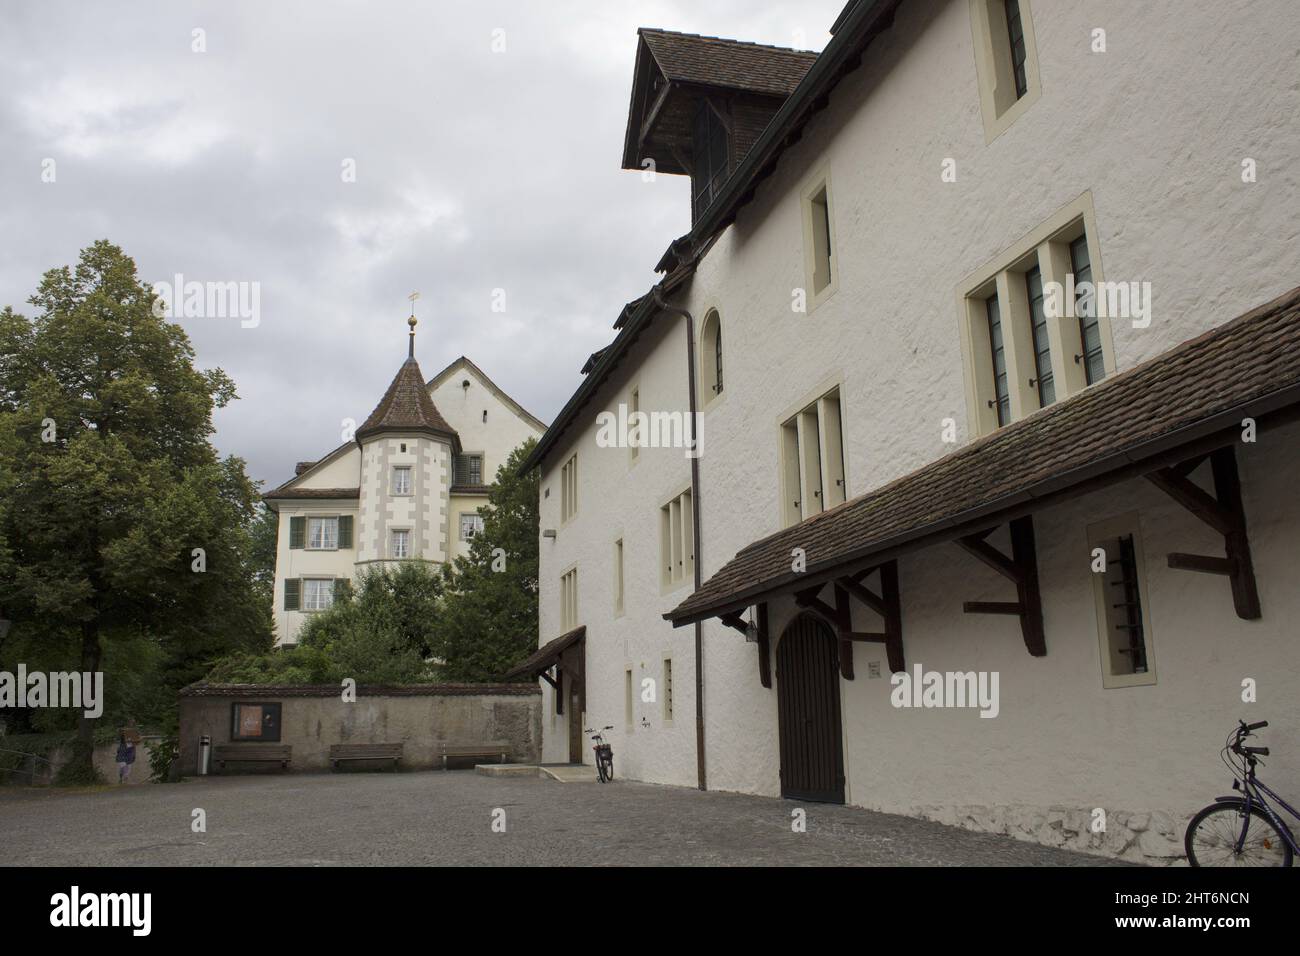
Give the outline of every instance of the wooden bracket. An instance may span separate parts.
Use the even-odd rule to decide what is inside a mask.
[[[971,601],[962,603],[964,612],[1014,615],[1020,618],[1022,634],[1027,649],[1032,656],[1046,656],[1046,650],[1032,516],[1025,516],[1011,520],[1009,527],[1013,554],[1009,558],[985,540],[993,529],[957,539],[957,544],[969,553],[1014,583],[1017,589],[1017,602],[989,602]]]
[[[543,671],[538,675],[545,681],[558,693],[560,690],[560,685],[556,678],[553,678],[547,671]]]
[[[1229,576],[1235,612],[1241,619],[1258,620],[1262,614],[1253,566],[1234,447],[1230,445],[1209,454],[1215,494],[1209,494],[1188,477],[1208,456],[1198,456],[1174,466],[1150,473],[1145,477],[1224,538],[1225,558],[1175,552],[1168,555],[1169,568]]]
[[[905,670],[902,636],[901,615],[901,602],[896,561],[890,561],[876,568],[869,568],[854,575],[840,578],[836,582],[837,592],[841,590],[881,616],[884,621],[884,632],[849,632],[844,636],[847,640],[876,642],[885,644],[889,667],[892,673]],[[878,569],[880,580],[880,595],[874,592],[863,583],[864,579]]]

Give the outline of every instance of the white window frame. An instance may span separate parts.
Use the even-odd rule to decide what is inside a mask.
[[[578,509],[577,496],[578,489],[577,482],[577,455],[575,451],[564,464],[561,469],[561,526],[568,524],[577,514]]]
[[[577,627],[579,623],[578,586],[578,569],[576,563],[565,569],[560,576],[560,628],[562,633],[567,633]]]
[[[667,594],[694,580],[695,552],[691,486],[687,485],[661,504],[659,510],[659,532],[660,540],[659,563],[659,579],[661,594]]]
[[[338,551],[338,515],[316,516],[308,515],[304,539],[304,550],[317,551]],[[319,522],[318,527],[322,528],[321,544],[314,544],[315,537],[313,533],[314,522]],[[325,534],[323,530],[330,527],[333,529],[331,537]]]
[[[389,557],[394,560],[408,560],[412,557],[413,547],[411,528],[389,528]],[[399,535],[405,535],[406,554],[398,554],[397,540]]]
[[[704,312],[704,319],[701,324],[698,347],[699,355],[698,367],[699,371],[698,379],[699,407],[701,411],[707,411],[722,401],[726,393],[726,371],[728,364],[724,353],[722,364],[722,388],[718,389],[717,337],[721,334],[721,316],[717,307],[711,306]],[[727,348],[727,340],[724,336],[722,340],[723,350]]]
[[[1020,16],[1026,53],[1026,93],[1017,97],[1012,69],[1010,41],[1004,0],[969,0],[969,6],[977,81],[986,145],[1002,134],[1041,97],[1041,88],[1037,47],[1030,0],[1019,0]]]
[[[305,613],[317,613],[330,609],[334,602],[334,579],[329,577],[318,577],[303,577],[300,598],[300,609]],[[313,602],[309,602],[308,596],[314,589],[317,593],[317,599]],[[309,607],[309,603],[317,605]]]
[[[460,512],[458,518],[458,527],[459,541],[466,542],[472,541],[473,537],[482,532],[483,528],[483,517],[476,512]],[[466,519],[472,519],[474,530],[467,536],[465,532],[466,523]]]
[[[832,296],[838,288],[838,239],[835,226],[834,198],[829,171],[823,166],[800,192],[801,215],[803,226],[803,249],[805,273],[805,292],[807,312],[811,312]],[[818,288],[817,280],[822,260],[826,260],[827,282]],[[824,225],[817,207],[824,204]],[[823,252],[823,246],[828,243],[830,247]]]
[[[1064,283],[1073,269],[1068,244],[1080,235],[1086,235],[1093,284],[1104,282],[1096,221],[1091,193],[1087,191],[960,282],[956,291],[970,436],[990,434],[999,428],[996,409],[988,401],[996,399],[985,301],[996,292],[999,303],[1008,382],[1010,424],[1040,409],[1038,390],[1030,382],[1036,371],[1024,274],[1037,264],[1044,283]],[[1083,354],[1077,318],[1067,315],[1046,319],[1057,403],[1088,387],[1085,368],[1074,356]],[[1096,298],[1097,321],[1106,378],[1117,371],[1111,321]]]
[[[1102,683],[1105,689],[1156,685],[1157,673],[1154,635],[1151,627],[1149,578],[1145,556],[1140,515],[1135,512],[1116,516],[1087,526],[1087,536],[1090,562],[1095,548],[1124,535],[1132,535],[1135,565],[1141,608],[1141,621],[1147,669],[1142,673],[1115,673],[1111,665],[1111,637],[1110,633],[1113,599],[1105,574],[1091,571],[1093,579],[1095,616]],[[1107,559],[1111,560],[1116,556],[1107,552]]]
[[[848,496],[848,479],[844,448],[844,408],[842,382],[836,378],[825,382],[807,397],[787,410],[778,420],[778,454],[781,492],[780,515],[782,527],[788,527],[844,502]]]
[[[392,470],[392,495],[404,497],[413,495],[413,468],[409,465],[393,465]],[[405,477],[405,488],[401,488],[402,482],[398,480],[400,475]]]

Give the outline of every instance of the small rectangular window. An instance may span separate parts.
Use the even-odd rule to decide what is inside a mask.
[[[483,520],[481,516],[477,514],[461,514],[459,523],[460,527],[460,541],[469,541],[483,530]]]
[[[577,512],[577,457],[575,453],[562,468],[561,477],[561,519],[562,523],[569,521]]]
[[[335,550],[338,546],[338,517],[328,517],[316,518],[308,518],[307,550]]]
[[[784,491],[783,514],[787,525],[796,523],[846,500],[847,491],[844,461],[842,411],[839,389],[836,387],[783,423],[781,433],[782,474]]]
[[[1021,14],[1018,0],[1004,0],[1010,50],[1010,57],[1016,99],[1024,96],[1028,91],[1028,84],[1026,72],[1027,51]]]
[[[660,507],[661,568],[660,581],[662,589],[674,587],[693,577],[694,569],[693,516],[691,491],[687,490]]]
[[[332,578],[304,578],[302,582],[302,611],[324,611],[332,607],[334,599],[334,583]]]
[[[813,272],[812,278],[814,294],[819,294],[831,285],[833,275],[834,253],[831,230],[828,192],[827,187],[823,185],[815,192],[810,201]]]
[[[986,308],[995,394],[994,402],[999,426],[1008,424],[1010,417],[1008,377],[999,303],[996,294],[986,299]]]
[[[577,569],[573,568],[561,576],[561,631],[566,632],[571,631],[578,626],[578,574]]]
[[[639,389],[635,388],[630,391],[629,404],[629,419],[630,423],[628,436],[630,461],[634,462],[638,459],[640,443],[642,438],[639,419],[636,415],[639,411]]]
[[[1040,407],[1045,407],[1054,403],[1056,397],[1045,306],[1042,275],[1039,266],[1034,266],[1025,273],[1026,290],[1030,312],[1031,338],[1035,356],[1035,381]]]
[[[1103,673],[1103,687],[1115,687],[1156,683],[1148,616],[1145,606],[1145,575],[1136,514],[1091,526],[1088,534],[1093,563],[1092,567],[1097,608],[1097,621]]]
[[[631,668],[625,669],[625,724],[628,730],[632,729],[634,718],[634,689],[633,674]]]
[[[396,529],[391,531],[390,548],[390,556],[394,559],[406,559],[410,557],[410,531],[405,529]]]
[[[1091,385],[1105,377],[1105,364],[1100,327],[1097,314],[1095,294],[1086,295],[1078,290],[1083,283],[1092,283],[1092,271],[1086,234],[1079,236],[1070,243],[1071,267],[1076,287],[1076,314],[1079,322],[1082,358],[1087,384]]]
[[[411,494],[411,467],[407,466],[397,466],[393,468],[392,495],[406,496]]]

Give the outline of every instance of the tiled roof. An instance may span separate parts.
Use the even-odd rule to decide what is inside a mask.
[[[293,480],[263,495],[263,499],[336,499],[359,498],[359,488],[303,488],[289,487]]]
[[[882,559],[992,525],[1015,509],[1024,514],[1078,492],[1080,485],[1112,483],[1152,469],[1156,456],[1173,454],[1195,442],[1218,440],[1241,428],[1240,420],[1300,406],[1300,291],[1299,287],[1269,303],[1158,356],[978,440],[914,472],[744,548],[698,590],[664,617],[680,625],[754,602],[750,598],[816,583],[848,565]],[[792,550],[805,549],[806,571],[792,573]]]
[[[702,35],[643,28],[639,32],[668,81],[719,86],[784,97],[794,90],[817,58],[816,53]]]
[[[580,626],[554,639],[537,650],[524,661],[506,673],[503,679],[508,681],[524,677],[535,677],[555,664],[563,651],[585,637],[585,626]]]
[[[403,364],[376,408],[356,432],[357,440],[385,431],[409,431],[424,432],[452,440],[454,446],[459,448],[459,436],[438,411],[429,394],[417,361],[411,356]]]

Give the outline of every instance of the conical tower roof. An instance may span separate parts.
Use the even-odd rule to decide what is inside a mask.
[[[424,379],[417,361],[412,355],[403,363],[380,402],[356,433],[358,442],[378,434],[391,431],[424,433],[449,441],[456,451],[460,446],[458,433],[443,417],[434,404],[424,383]]]

